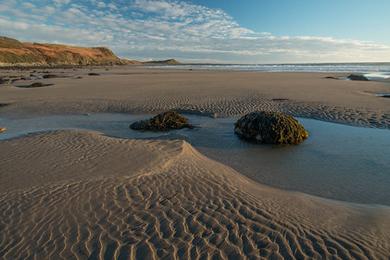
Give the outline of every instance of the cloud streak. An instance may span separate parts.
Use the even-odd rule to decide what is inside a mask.
[[[114,1],[88,0],[84,1],[62,0],[49,1],[45,0],[3,0],[0,4],[0,30],[2,34],[28,41],[40,41],[73,44],[88,46],[109,46],[122,57],[142,59],[155,58],[167,58],[172,57],[187,61],[221,62],[240,63],[320,62],[390,61],[390,46],[376,43],[345,39],[336,39],[329,37],[299,36],[277,36],[270,33],[256,32],[240,26],[235,20],[224,11],[190,3],[166,0],[134,0],[130,1],[120,0]]]

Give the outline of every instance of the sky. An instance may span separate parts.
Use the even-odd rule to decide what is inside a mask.
[[[390,0],[195,0],[178,1],[172,0],[0,0],[0,35],[11,37],[24,41],[59,43],[86,46],[108,46],[119,56],[125,58],[143,60],[175,58],[185,62],[224,63],[310,63],[333,62],[390,62]]]

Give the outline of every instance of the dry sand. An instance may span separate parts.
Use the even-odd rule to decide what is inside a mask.
[[[270,188],[248,179],[233,169],[205,157],[184,141],[157,141],[116,139],[85,131],[54,131],[0,141],[0,259],[91,259],[134,258],[143,259],[164,258],[238,259],[267,257],[273,259],[333,258],[338,259],[388,259],[390,255],[390,209],[385,207],[344,203],[298,193]],[[110,71],[101,70],[104,75],[91,77],[85,75],[88,71],[66,71],[71,74],[82,74],[84,79],[62,78],[41,81],[56,84],[47,88],[23,89],[7,85],[0,85],[0,103],[11,104],[0,108],[1,115],[8,116],[15,114],[27,116],[31,113],[83,113],[95,111],[150,112],[171,108],[192,109],[225,115],[238,114],[257,109],[275,109],[305,116],[362,125],[390,128],[390,100],[378,98],[366,93],[385,92],[389,87],[383,84],[370,82],[355,82],[324,79],[325,74],[309,73],[276,73],[169,71],[121,68]],[[271,101],[275,98],[287,98],[287,101]]]

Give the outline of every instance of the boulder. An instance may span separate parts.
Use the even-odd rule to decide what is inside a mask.
[[[360,81],[369,81],[368,78],[367,78],[363,75],[356,74],[352,74],[347,77],[349,80]]]
[[[151,131],[166,131],[176,129],[188,128],[192,128],[193,126],[189,124],[188,119],[185,117],[174,111],[169,111],[157,115],[152,118],[145,120],[138,121],[130,125],[130,128],[134,130]]]
[[[2,133],[6,131],[6,128],[2,127],[0,127],[0,133]]]
[[[262,111],[260,112],[252,112],[240,118],[235,124],[235,133],[241,138],[252,142],[266,144],[298,144],[304,141],[308,137],[308,133],[302,125],[295,119],[291,116],[277,112],[268,112]]]

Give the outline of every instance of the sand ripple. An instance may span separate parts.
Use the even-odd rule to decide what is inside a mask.
[[[215,116],[236,116],[241,115],[255,111],[277,111],[287,113],[299,117],[303,117],[339,123],[343,123],[358,126],[385,128],[390,128],[390,114],[388,110],[371,110],[367,108],[354,108],[330,105],[326,105],[313,102],[302,102],[287,100],[273,100],[254,93],[249,95],[234,97],[214,97],[202,96],[198,97],[162,96],[156,98],[152,98],[136,100],[113,100],[101,99],[97,100],[93,99],[87,100],[62,100],[53,102],[49,100],[18,103],[12,104],[2,109],[3,114],[19,112],[23,115],[26,111],[31,114],[51,114],[103,112],[136,113],[157,113],[172,109]]]
[[[388,208],[370,208],[366,206],[351,205],[269,188],[249,180],[230,168],[204,157],[184,141],[149,141],[113,139],[89,132],[57,131],[0,142],[0,149],[5,152],[0,155],[0,189],[0,259],[61,259],[123,259],[134,258],[141,259],[172,258],[189,259],[257,259],[264,257],[275,259],[320,259],[324,258],[347,259],[387,259],[390,255],[390,212]]]

